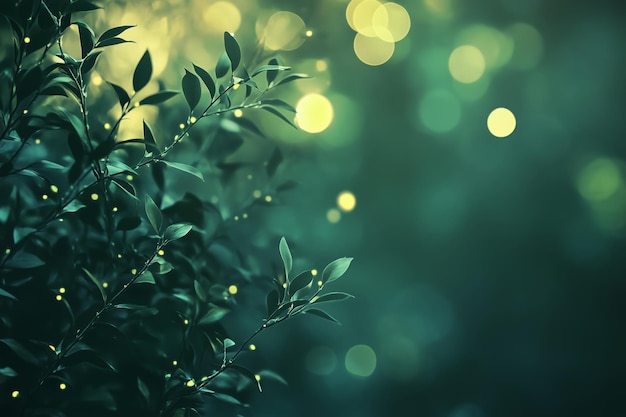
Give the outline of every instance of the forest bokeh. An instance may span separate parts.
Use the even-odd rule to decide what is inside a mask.
[[[252,398],[251,416],[423,416],[428,417],[625,416],[623,396],[626,388],[625,281],[626,182],[624,109],[626,32],[619,1],[575,2],[536,0],[409,0],[396,3],[367,0],[192,0],[112,1],[86,19],[99,31],[118,25],[136,25],[125,37],[134,41],[102,56],[90,81],[93,90],[106,80],[128,87],[137,60],[148,47],[154,64],[153,92],[161,85],[174,89],[190,63],[212,68],[223,50],[223,31],[235,33],[247,64],[258,65],[276,54],[296,72],[313,76],[289,85],[280,97],[296,106],[298,131],[266,114],[248,114],[286,156],[278,178],[297,181],[298,187],[277,196],[267,195],[245,170],[235,175],[235,193],[202,183],[180,187],[204,187],[226,213],[242,195],[264,198],[270,206],[229,213],[240,245],[252,253],[274,253],[279,236],[286,235],[295,256],[295,269],[320,268],[340,255],[356,258],[340,286],[357,299],[328,308],[343,326],[300,318],[263,334],[257,340],[254,360],[286,377],[290,386],[268,383],[264,392]],[[141,108],[119,128],[121,137],[138,137],[143,117],[157,126],[178,126],[182,115],[166,108]],[[242,288],[242,309],[230,318],[233,338],[244,339],[259,321],[259,296]],[[97,117],[104,129],[120,114],[104,109]]]

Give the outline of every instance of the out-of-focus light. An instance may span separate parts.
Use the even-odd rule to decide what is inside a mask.
[[[310,349],[305,358],[305,365],[307,370],[312,373],[319,375],[329,375],[335,370],[337,361],[334,351],[328,347],[324,346],[318,346]]]
[[[420,102],[418,109],[420,121],[426,128],[436,133],[444,133],[453,130],[459,123],[461,116],[461,108],[460,103],[454,94],[446,90],[441,90],[437,89],[427,93]]]
[[[375,31],[373,18],[376,11],[382,4],[378,1],[374,0],[364,0],[358,4],[354,10],[352,17],[352,21],[356,29],[355,30],[365,36],[372,37],[376,36],[376,31]]]
[[[512,134],[516,127],[516,119],[514,114],[509,109],[502,107],[493,110],[489,115],[487,121],[487,126],[490,133],[499,138],[503,138]]]
[[[299,127],[303,130],[310,133],[318,133],[323,131],[329,127],[334,117],[334,112],[332,104],[325,96],[318,94],[308,94],[300,99],[296,106],[296,121]]]
[[[14,390],[11,394],[12,399],[13,398],[15,398],[19,397],[20,393],[18,390]]]
[[[205,9],[202,16],[205,22],[207,30],[213,33],[220,34],[224,32],[234,33],[239,29],[241,22],[241,14],[238,8],[233,4],[227,1],[217,1],[209,6]]]
[[[472,45],[480,50],[484,58],[485,64],[487,69],[499,68],[510,61],[513,51],[513,41],[511,37],[492,27],[481,24],[476,24],[466,28],[458,35],[457,42],[458,45]]]
[[[346,20],[349,25],[353,30],[357,31],[357,28],[354,23],[354,14],[356,9],[361,3],[365,1],[366,0],[353,0],[347,5],[346,10]]]
[[[60,383],[59,385],[59,389],[61,390],[65,390],[67,389],[67,385],[64,383]]]
[[[261,33],[260,38],[265,48],[271,50],[285,50],[287,51],[294,50],[301,46],[305,39],[306,26],[303,20],[295,13],[284,11],[280,11],[275,13],[270,17]]]
[[[92,199],[90,200],[97,201],[99,199],[99,195],[96,193],[92,193],[90,197]]]
[[[232,295],[238,294],[237,293],[238,291],[238,287],[235,285],[230,285],[228,288],[228,292]]]
[[[364,344],[360,344],[351,347],[346,354],[345,359],[345,366],[347,371],[354,375],[364,377],[368,377],[376,370],[377,360],[376,354],[372,348]]]
[[[536,66],[540,60],[543,53],[543,40],[539,31],[529,24],[523,23],[516,23],[508,28],[506,31],[513,41],[514,48],[510,63],[512,67],[522,70],[530,69]]]
[[[593,202],[598,202],[606,200],[612,197],[623,186],[623,182],[620,170],[616,163],[610,159],[606,158],[596,158],[585,166],[578,175],[577,180],[577,188],[582,197]]]
[[[340,210],[347,212],[354,210],[356,203],[356,199],[353,193],[349,191],[343,191],[338,195],[337,200],[337,204]]]
[[[234,116],[237,118],[241,118],[243,115],[243,111],[240,109],[236,109],[234,112]]]
[[[341,218],[341,214],[339,210],[334,208],[333,209],[329,209],[326,215],[327,219],[330,223],[335,223],[339,222]]]
[[[361,33],[357,33],[354,40],[354,46],[353,44],[354,51],[359,60],[368,65],[373,66],[378,66],[387,62],[393,55],[395,48],[395,44],[392,42],[387,42],[377,37],[370,37],[366,36]]]
[[[104,80],[103,79],[97,72],[93,72],[91,78],[91,82],[94,86],[98,86],[102,85]]]
[[[328,64],[325,60],[319,59],[321,60],[317,60],[315,64],[316,70],[320,72],[326,71],[328,68]]]
[[[448,61],[448,67],[451,74],[454,79],[462,83],[473,83],[479,80],[485,72],[485,60],[480,50],[474,46],[470,45],[462,45],[453,50]]]
[[[452,17],[453,13],[452,0],[423,0],[425,7],[434,15],[441,18],[448,18]]]
[[[411,25],[411,19],[406,9],[402,6],[396,3],[388,2],[380,5],[375,11],[372,17],[373,28],[376,36],[387,42],[397,42],[405,38],[409,32]]]

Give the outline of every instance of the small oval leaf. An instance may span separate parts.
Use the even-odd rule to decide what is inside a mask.
[[[341,277],[347,270],[352,262],[353,258],[344,257],[335,260],[327,265],[324,269],[322,275],[322,282],[325,283],[334,281]]]
[[[146,86],[150,80],[152,75],[152,64],[149,51],[146,50],[136,67],[133,74],[133,89],[137,92]]]
[[[239,45],[233,36],[228,32],[224,32],[224,38],[225,50],[229,58],[231,63],[231,67],[233,71],[238,67],[241,59],[241,51]]]
[[[181,238],[187,235],[192,229],[192,225],[182,224],[174,224],[167,227],[164,233],[164,239],[169,241],[173,241]]]
[[[280,255],[282,259],[285,270],[285,275],[288,280],[288,276],[292,269],[293,263],[292,256],[288,245],[285,238],[282,237],[279,244],[279,249]]]
[[[184,96],[188,104],[191,111],[195,108],[199,101],[201,97],[201,90],[200,83],[198,77],[194,74],[185,69],[185,74],[182,79],[182,87]]]

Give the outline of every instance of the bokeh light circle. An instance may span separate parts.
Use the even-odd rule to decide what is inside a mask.
[[[294,50],[301,46],[306,38],[306,26],[304,22],[299,16],[294,13],[286,11],[280,11],[273,14],[270,17],[262,33],[262,40],[265,48],[273,51],[282,50],[289,51]]]
[[[377,360],[376,354],[372,348],[367,345],[360,344],[351,347],[346,354],[345,359],[345,366],[347,371],[354,375],[364,377],[368,377],[376,370]]]
[[[319,375],[328,375],[332,373],[336,367],[337,359],[333,350],[325,346],[317,346],[310,349],[305,358],[305,366],[309,372]]]
[[[205,26],[206,30],[212,33],[221,34],[225,32],[235,33],[241,25],[241,14],[238,8],[233,4],[227,1],[217,1],[206,8],[202,13],[202,18],[206,24]]]
[[[385,41],[390,42],[397,42],[405,38],[410,31],[411,23],[410,17],[406,9],[397,3],[389,2],[380,5],[375,11],[372,17],[373,28],[376,36]]]
[[[510,63],[512,67],[522,70],[527,70],[536,66],[540,60],[543,53],[543,40],[539,31],[529,24],[523,23],[517,23],[508,28],[506,32],[512,39],[514,47]]]
[[[448,61],[448,68],[453,78],[459,82],[468,84],[476,82],[481,78],[485,71],[486,64],[483,55],[479,49],[472,45],[462,45],[453,50]]]
[[[391,58],[395,49],[395,43],[383,41],[382,39],[375,37],[369,37],[357,32],[354,41],[354,51],[359,60],[368,65],[373,66],[378,66],[383,64]]]
[[[343,191],[338,195],[337,200],[337,204],[340,210],[347,212],[354,210],[356,203],[356,199],[353,193],[349,191]]]
[[[586,165],[580,172],[577,179],[577,187],[579,192],[586,200],[598,202],[606,200],[613,196],[623,185],[620,169],[613,161],[607,158],[597,158]]]
[[[459,123],[461,116],[461,106],[459,101],[455,95],[448,91],[437,89],[429,92],[425,95],[419,104],[418,108],[419,118],[422,124],[428,129],[436,133],[444,133],[453,130]]]
[[[300,99],[296,106],[296,122],[301,129],[309,133],[318,133],[323,131],[329,127],[334,117],[334,111],[331,103],[324,95],[312,93],[305,96]]]
[[[489,115],[487,121],[487,125],[488,129],[493,136],[500,138],[506,137],[513,133],[516,127],[516,119],[514,114],[509,109],[502,107],[493,110]]]

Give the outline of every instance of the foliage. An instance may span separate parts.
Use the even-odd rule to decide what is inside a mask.
[[[10,415],[49,416],[130,414],[171,416],[198,415],[217,400],[240,407],[253,389],[262,390],[260,376],[283,380],[269,370],[254,372],[236,362],[257,334],[301,313],[337,321],[319,307],[322,303],[352,298],[341,292],[322,293],[326,285],[344,275],[352,259],[341,257],[327,266],[318,280],[311,270],[292,276],[293,257],[284,237],[278,247],[285,271],[277,274],[267,297],[267,316],[243,344],[233,342],[222,319],[238,307],[236,282],[246,286],[273,282],[268,275],[246,269],[248,255],[237,250],[218,206],[190,191],[180,196],[170,179],[178,171],[197,182],[216,171],[224,188],[239,165],[228,159],[244,144],[243,131],[262,138],[263,134],[249,119],[225,117],[237,109],[262,109],[291,124],[284,111],[294,112],[289,104],[266,93],[304,75],[280,76],[290,68],[273,59],[249,73],[243,64],[240,46],[232,35],[224,33],[224,51],[212,73],[196,64],[185,70],[181,82],[187,120],[173,137],[143,122],[143,138],[121,138],[118,132],[124,118],[141,106],[161,106],[180,93],[162,87],[157,93],[144,93],[154,74],[149,51],[140,57],[132,75],[133,92],[111,82],[102,87],[108,90],[94,100],[88,94],[90,79],[101,54],[109,54],[114,46],[128,42],[123,36],[132,26],[113,27],[96,36],[92,28],[78,17],[100,6],[85,0],[71,1],[20,1],[2,16],[3,32],[10,33],[12,41],[1,62],[0,137],[0,294],[0,405]],[[122,113],[107,131],[97,126],[91,114],[113,100]],[[64,50],[64,36],[74,26],[80,38],[80,56],[73,57]],[[273,177],[283,158],[277,147],[265,165],[268,178]],[[195,161],[177,162],[170,158],[180,147],[191,147]],[[208,146],[190,135],[207,119],[202,136],[213,138]]]

